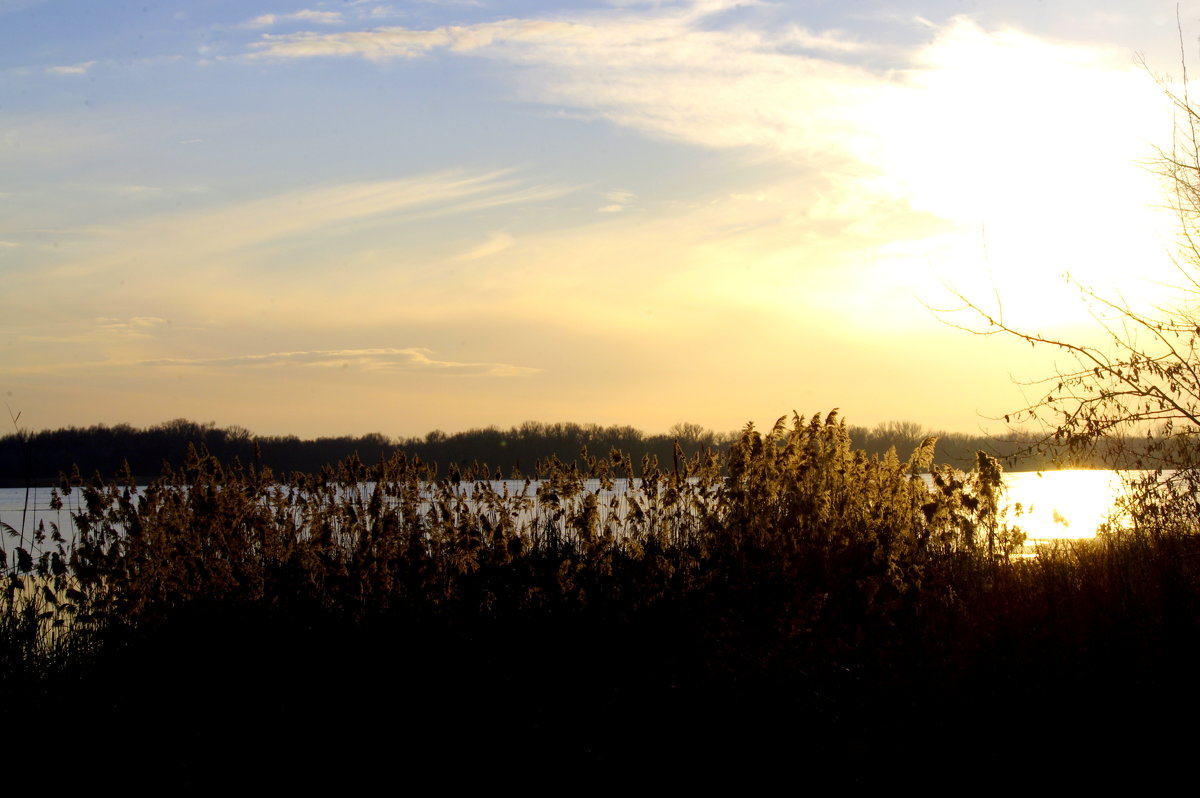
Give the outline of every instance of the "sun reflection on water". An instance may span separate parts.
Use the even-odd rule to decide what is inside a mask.
[[[1007,472],[1004,477],[1007,493],[1002,501],[1007,507],[1005,521],[1022,529],[1030,542],[1054,539],[1078,539],[1094,537],[1099,527],[1109,519],[1116,510],[1116,502],[1126,491],[1123,471],[1072,469],[1040,472]]]

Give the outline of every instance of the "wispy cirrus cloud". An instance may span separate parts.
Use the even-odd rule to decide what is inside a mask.
[[[1087,121],[1096,111],[1090,86],[1110,87],[1113,74],[1131,69],[1126,54],[1041,41],[1012,30],[986,31],[965,16],[937,25],[915,17],[894,22],[923,32],[918,43],[905,48],[866,41],[841,30],[811,30],[798,25],[712,24],[714,16],[736,5],[720,0],[604,10],[563,16],[537,16],[425,29],[395,26],[340,32],[305,31],[264,36],[249,45],[251,58],[355,57],[379,62],[431,56],[438,52],[483,58],[520,68],[511,72],[511,90],[518,99],[553,106],[586,119],[601,119],[654,136],[717,149],[737,148],[794,158],[829,172],[888,171],[909,156],[896,147],[896,128],[920,127],[920,136],[905,137],[903,147],[1012,153],[995,172],[997,177],[1025,181],[1045,169],[1023,169],[1028,153],[1013,151],[1010,133],[996,134],[994,120],[1025,119],[1031,105],[1049,114],[1031,135],[1060,130],[1063,138],[1088,140],[1095,128]],[[886,52],[888,69],[869,69],[857,55]],[[971,190],[969,170],[950,170],[957,191]],[[952,111],[964,105],[988,109],[989,122]],[[1109,128],[1126,131],[1130,124],[1115,110]],[[904,107],[921,107],[925,115],[897,112]],[[971,74],[969,83],[953,76]]]
[[[541,369],[511,364],[491,362],[463,362],[435,359],[429,349],[418,347],[404,348],[378,348],[276,352],[206,358],[170,358],[141,361],[144,366],[174,366],[232,368],[270,368],[293,367],[337,369],[349,368],[376,371],[433,373],[454,376],[503,377],[516,377],[537,374]]]
[[[251,44],[250,58],[301,58],[325,56],[357,56],[376,61],[381,61],[422,56],[434,49],[449,45],[454,38],[448,29],[414,30],[398,27],[390,27],[366,31],[351,31],[334,34],[303,32],[287,34],[264,34],[258,41]]]
[[[281,14],[270,13],[261,15],[245,22],[238,26],[245,29],[263,29],[289,22],[304,22],[325,25],[336,25],[343,24],[344,20],[342,13],[307,9],[291,13]]]
[[[619,190],[606,192],[602,195],[609,203],[597,209],[598,213],[618,213],[624,211],[637,197],[636,193]]]
[[[512,246],[515,242],[514,237],[505,232],[497,232],[489,236],[486,241],[472,248],[458,256],[454,260],[463,261],[470,261],[485,258],[503,251]]]
[[[49,346],[88,344],[90,363],[156,360],[185,341],[204,340],[207,352],[228,352],[237,339],[223,332],[254,319],[279,331],[292,328],[302,340],[315,328],[396,324],[398,306],[412,303],[402,317],[410,322],[418,318],[429,327],[447,323],[447,313],[472,314],[494,302],[480,293],[494,275],[486,268],[462,286],[439,280],[441,265],[461,254],[480,262],[511,246],[515,239],[503,231],[459,249],[444,241],[436,253],[421,253],[424,226],[455,225],[454,217],[558,198],[574,188],[532,183],[505,170],[471,174],[456,170],[392,180],[368,181],[304,188],[231,203],[206,194],[193,210],[156,212],[122,222],[70,231],[52,229],[35,236],[29,227],[2,239],[28,246],[46,264],[39,269],[12,273],[8,321],[21,327],[23,341]],[[10,301],[46,279],[68,280],[76,289],[53,319]],[[468,365],[441,364],[441,373],[519,373],[490,357],[478,357]],[[391,367],[437,371],[433,359],[391,354]],[[63,352],[56,350],[21,367],[43,373],[56,369]],[[314,351],[314,342],[271,344],[271,352]],[[0,247],[0,262],[16,257],[22,248]],[[374,368],[388,360],[381,350],[361,367]],[[77,320],[107,317],[92,325]],[[426,339],[435,346],[446,337]],[[85,362],[63,368],[86,368]]]
[[[103,318],[97,319],[97,327],[99,332],[128,337],[151,337],[158,330],[169,323],[166,319],[150,316],[137,316],[128,318]]]
[[[99,317],[89,323],[81,322],[73,325],[70,331],[52,334],[23,333],[19,340],[30,343],[76,344],[81,343],[99,343],[135,339],[153,339],[171,323],[166,319],[150,316],[135,316],[133,317]]]
[[[82,270],[126,260],[130,249],[143,253],[143,262],[204,263],[260,245],[286,241],[292,237],[343,233],[386,220],[425,218],[555,198],[574,189],[563,186],[530,185],[505,170],[474,174],[452,171],[392,180],[366,181],[302,189],[187,213],[146,217],[126,225],[108,227],[91,231],[97,242],[105,241],[112,253],[99,253],[77,264]]]
[[[45,71],[50,74],[65,75],[82,75],[87,73],[97,62],[96,60],[91,60],[69,65],[63,65],[48,67]]]
[[[1137,248],[1156,234],[1145,210],[1161,190],[1135,161],[1151,155],[1145,142],[1161,140],[1162,94],[1121,50],[1039,38],[1012,28],[986,28],[965,15],[935,23],[911,16],[891,22],[918,31],[905,45],[871,42],[840,31],[771,24],[770,13],[759,17],[733,11],[734,2],[704,2],[625,5],[567,16],[533,15],[475,24],[422,29],[396,26],[334,33],[310,31],[263,37],[249,46],[255,58],[356,57],[378,62],[438,55],[484,58],[513,69],[505,74],[512,98],[553,108],[569,117],[604,121],[657,139],[717,150],[736,150],[756,160],[778,160],[810,172],[822,185],[822,202],[848,206],[907,205],[914,237],[926,236],[921,214],[931,214],[975,233],[961,246],[978,250],[980,223],[987,220],[990,254],[998,260],[1003,249],[1021,278],[1061,271],[1060,262],[1095,264],[1080,268],[1119,270],[1108,243],[1083,252],[1078,238],[1062,230],[1126,224],[1133,217],[1140,230]],[[598,212],[617,215],[627,203],[611,200],[596,207]],[[965,256],[960,250],[940,257],[948,263]],[[725,12],[742,15],[730,25]]]
[[[394,5],[376,2],[375,0],[353,0],[346,4],[350,14],[360,19],[384,19],[404,17],[408,15],[407,11]],[[458,7],[484,7],[485,3],[481,0],[415,0],[422,5]]]
[[[423,29],[395,26],[355,31],[266,34],[250,44],[249,57],[284,59],[324,57],[356,57],[378,62],[418,58],[443,52],[486,58],[522,67],[513,89],[520,99],[568,108],[659,136],[714,147],[760,147],[773,151],[828,150],[852,131],[842,110],[862,102],[863,87],[879,80],[863,69],[838,61],[838,57],[868,49],[868,45],[840,31],[811,31],[793,24],[782,29],[715,28],[705,24],[711,15],[731,9],[733,2],[669,4],[653,11],[619,8],[564,18],[532,17]]]

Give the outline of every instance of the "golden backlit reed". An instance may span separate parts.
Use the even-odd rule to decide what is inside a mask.
[[[741,718],[747,707],[786,705],[813,724],[812,750],[829,752],[837,739],[898,754],[913,735],[895,730],[907,722],[929,729],[978,720],[963,707],[999,700],[993,723],[1023,696],[1046,697],[1044,681],[1066,673],[1095,686],[1121,670],[1124,678],[1162,678],[1199,650],[1200,556],[1195,520],[1176,502],[1171,519],[1043,549],[1034,557],[1020,556],[1023,535],[999,518],[1000,468],[982,452],[970,473],[932,468],[935,440],[927,440],[905,460],[854,451],[844,423],[833,416],[783,419],[765,434],[748,425],[727,453],[705,452],[664,463],[619,451],[540,463],[528,481],[492,481],[486,466],[452,467],[444,474],[401,454],[371,465],[353,458],[315,474],[282,475],[219,461],[194,449],[182,467],[139,489],[128,475],[110,481],[65,477],[59,496],[75,527],[70,544],[51,526],[6,548],[0,615],[0,655],[10,695],[49,674],[86,670],[124,652],[154,652],[159,640],[203,640],[207,650],[243,646],[259,637],[345,641],[349,630],[372,651],[383,648],[434,682],[447,667],[438,650],[489,663],[495,685],[518,685],[534,707],[536,691],[571,694],[611,720],[640,702],[687,694]],[[676,718],[677,744],[701,746],[717,721],[694,721]],[[578,750],[605,751],[609,727],[597,720]],[[541,663],[574,651],[575,681]],[[897,731],[887,744],[866,740],[866,729]],[[279,680],[292,663],[270,665]]]

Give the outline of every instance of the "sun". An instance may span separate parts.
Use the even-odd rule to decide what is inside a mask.
[[[1152,76],[1124,54],[1044,42],[1016,32],[987,33],[967,21],[947,29],[916,68],[897,77],[873,111],[890,120],[873,157],[916,212],[932,214],[952,224],[953,232],[928,240],[927,261],[939,280],[983,304],[998,298],[1007,321],[1028,331],[1086,322],[1089,314],[1079,301],[1078,284],[1106,295],[1117,293],[1129,304],[1161,302],[1170,292],[1175,270],[1169,253],[1176,220],[1167,208],[1164,186],[1152,167],[1156,144],[1170,143],[1170,102]]]

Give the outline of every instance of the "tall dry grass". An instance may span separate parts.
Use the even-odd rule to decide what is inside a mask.
[[[542,462],[527,484],[493,481],[486,466],[441,474],[403,455],[370,465],[353,458],[315,475],[276,476],[268,470],[218,462],[201,450],[142,490],[124,481],[65,479],[61,495],[76,528],[73,544],[7,560],[1,632],[9,674],[8,705],[35,681],[54,710],[116,714],[123,730],[187,717],[190,734],[169,756],[191,764],[227,737],[248,744],[247,718],[268,728],[277,752],[309,750],[308,733],[388,718],[388,743],[408,761],[484,760],[496,766],[536,750],[540,765],[628,773],[650,749],[649,767],[771,768],[802,761],[813,773],[869,780],[882,764],[926,756],[931,737],[954,764],[978,763],[982,735],[986,761],[1004,761],[1014,731],[1054,705],[1091,719],[1090,694],[1106,690],[1105,706],[1125,719],[1143,720],[1137,696],[1192,701],[1185,675],[1196,661],[1199,571],[1194,523],[1135,530],[1044,550],[1035,558],[1011,557],[1022,537],[998,518],[999,465],[983,454],[971,473],[937,469],[930,484],[916,475],[933,462],[933,439],[904,459],[854,451],[844,424],[832,416],[780,420],[768,433],[747,427],[723,460],[710,453],[663,463],[614,451],[599,458],[583,452],[577,466]],[[384,745],[321,734],[323,746]]]

